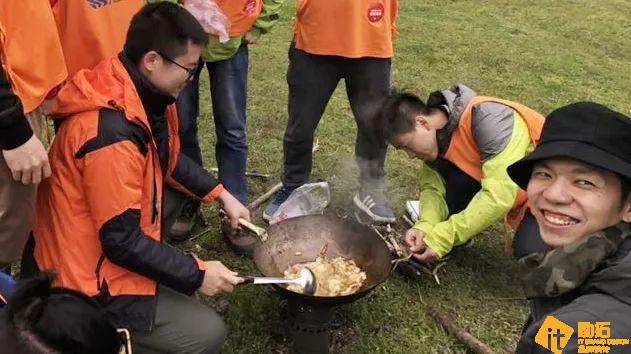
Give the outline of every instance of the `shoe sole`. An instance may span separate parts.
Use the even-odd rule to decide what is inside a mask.
[[[262,215],[263,219],[268,222],[270,222],[272,220],[272,216],[268,214],[264,211]]]
[[[375,214],[368,209],[361,201],[358,196],[359,195],[357,195],[353,198],[355,206],[357,207],[370,217],[373,221],[383,223],[393,223],[396,221],[396,217],[390,218],[383,217]]]

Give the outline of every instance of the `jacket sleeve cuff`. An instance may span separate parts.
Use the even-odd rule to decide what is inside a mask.
[[[20,118],[16,119],[14,124],[3,128],[2,134],[0,134],[0,149],[5,150],[11,150],[16,148],[22,145],[28,141],[33,135],[33,131],[25,117]]]
[[[195,259],[197,263],[199,270],[204,271],[207,269],[206,263],[198,258],[199,257],[194,256]]]
[[[434,236],[433,238],[431,234],[426,234],[426,235],[423,241],[424,241],[427,246],[437,253],[437,254],[440,260],[442,258],[450,252],[453,246],[449,245],[444,242],[442,242],[435,237]]]
[[[219,197],[219,196],[225,189],[222,184],[219,184],[209,192],[202,200],[205,203],[209,203],[213,201]]]
[[[412,228],[418,230],[423,231],[426,235],[432,232],[434,226],[427,222],[420,221],[415,224],[414,224]]]
[[[205,274],[207,268],[205,263],[196,256],[192,254],[192,256],[195,260],[199,271],[194,283],[194,289],[196,290],[200,288],[203,282]]]

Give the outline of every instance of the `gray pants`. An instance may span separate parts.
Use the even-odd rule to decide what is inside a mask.
[[[186,296],[163,286],[159,286],[156,314],[152,333],[135,332],[130,335],[134,354],[153,353],[217,353],[225,338],[226,328],[222,319],[214,310],[198,302],[195,298]]]
[[[37,185],[32,184],[26,185],[14,180],[11,172],[2,155],[0,155],[0,268],[1,268],[21,258],[23,249],[33,225],[36,197]],[[27,118],[33,130],[35,135],[39,137],[40,123],[41,117],[36,114],[30,114]]]

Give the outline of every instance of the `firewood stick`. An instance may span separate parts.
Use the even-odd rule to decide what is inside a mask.
[[[248,208],[251,210],[255,209],[260,205],[272,197],[277,191],[281,189],[283,185],[281,181],[279,183],[275,185],[269,190],[265,193],[249,204]]]
[[[255,177],[267,179],[271,176],[269,174],[265,174],[254,172],[246,172],[246,176],[251,177]],[[220,170],[216,167],[212,167],[208,171],[216,173]]]
[[[493,354],[494,352],[486,345],[463,328],[452,322],[448,316],[434,308],[429,308],[426,313],[431,317],[445,329],[449,333],[469,348],[473,353],[480,354]]]
[[[403,220],[411,227],[415,226],[414,225],[414,224],[411,219],[407,216],[406,215],[402,215]]]

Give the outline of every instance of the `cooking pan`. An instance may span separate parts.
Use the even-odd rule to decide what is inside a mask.
[[[281,286],[274,285],[281,295],[287,298],[317,305],[340,305],[352,302],[366,295],[377,286],[387,279],[391,271],[391,257],[387,245],[372,229],[355,221],[324,215],[311,215],[292,218],[270,226],[267,231],[268,236],[266,241],[259,240],[255,246],[253,256],[254,262],[261,273],[267,277],[282,277],[285,269],[294,264],[313,261],[326,246],[326,257],[331,258],[340,257],[353,260],[366,274],[367,278],[362,286],[356,293],[343,296],[330,297],[305,295],[288,290]]]

